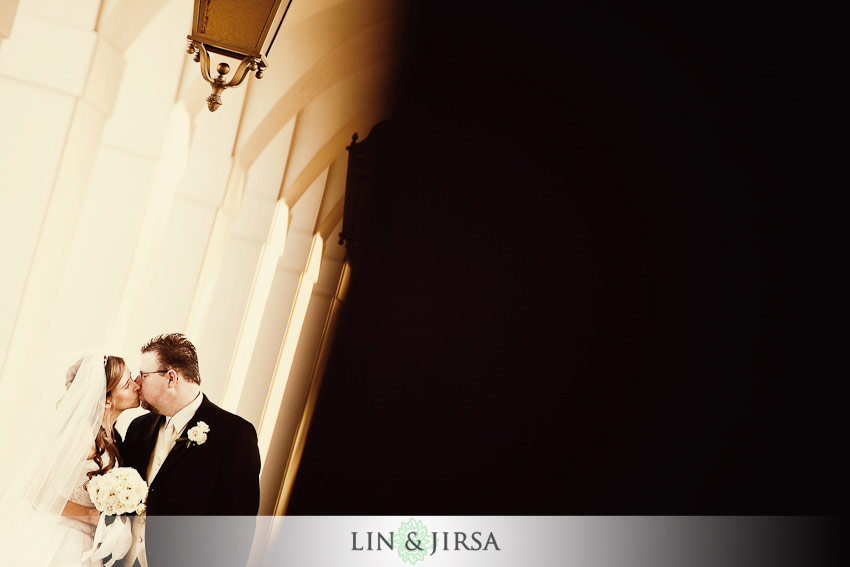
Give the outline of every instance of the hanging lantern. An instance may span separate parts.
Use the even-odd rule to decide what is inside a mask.
[[[207,99],[209,111],[214,111],[222,104],[221,94],[225,89],[239,86],[250,72],[254,72],[257,79],[261,78],[268,65],[267,57],[292,0],[195,0],[191,35],[186,36],[189,42],[188,53],[193,55],[195,61],[200,63],[202,76],[212,87],[212,93]],[[229,81],[230,65],[224,61],[217,65],[217,77],[212,77],[210,71],[210,52],[242,61]]]

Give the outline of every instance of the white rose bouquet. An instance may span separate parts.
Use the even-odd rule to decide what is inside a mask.
[[[136,513],[140,515],[145,509],[145,504],[148,492],[148,486],[135,469],[130,467],[115,467],[103,474],[93,478],[88,482],[87,489],[95,508],[103,514],[110,516]]]
[[[130,522],[128,516],[144,512],[149,487],[136,470],[130,467],[116,467],[103,474],[88,480],[87,489],[91,500],[97,510],[102,513],[96,529],[92,549],[83,554],[83,561],[111,558],[103,565],[111,567],[115,561],[124,557],[129,549],[132,541]]]

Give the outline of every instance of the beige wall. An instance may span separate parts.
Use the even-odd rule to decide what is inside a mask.
[[[210,90],[184,48],[193,6],[187,1],[81,0],[70,5],[58,0],[5,1],[0,12],[0,244],[3,273],[0,301],[0,410],[13,417],[18,408],[55,401],[63,383],[59,370],[83,349],[96,348],[127,356],[134,366],[138,347],[155,333],[185,331],[198,348],[205,391],[213,401],[246,417],[258,427],[263,457],[263,513],[274,512],[281,480],[303,410],[345,255],[337,243],[345,181],[346,150],[352,132],[365,136],[375,123],[388,116],[397,57],[394,39],[398,16],[390,0],[321,0],[294,2],[271,53],[265,77],[224,92],[222,108],[211,114],[203,101]],[[12,433],[3,432],[5,443],[15,443]]]

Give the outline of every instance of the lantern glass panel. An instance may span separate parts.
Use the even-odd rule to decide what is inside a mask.
[[[196,27],[196,34],[204,39],[204,43],[250,54],[256,54],[261,50],[265,36],[269,33],[275,14],[275,8],[281,0],[197,0]]]

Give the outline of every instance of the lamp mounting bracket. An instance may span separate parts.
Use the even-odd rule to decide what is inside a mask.
[[[212,86],[212,94],[206,99],[209,110],[214,111],[222,105],[221,94],[225,89],[239,86],[247,76],[249,72],[254,72],[257,79],[261,79],[267,64],[262,56],[244,56],[230,80],[226,78],[230,72],[230,65],[223,62],[217,66],[217,76],[213,77],[210,70],[210,58],[209,51],[218,52],[214,47],[208,50],[207,46],[203,43],[188,37],[188,43],[187,52],[193,56],[194,61],[199,62],[202,76]]]

